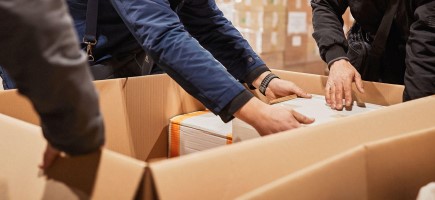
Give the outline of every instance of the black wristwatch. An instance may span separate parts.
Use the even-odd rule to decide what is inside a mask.
[[[272,79],[277,78],[279,79],[279,77],[272,73],[271,73],[267,75],[262,81],[259,87],[259,91],[265,96],[267,95],[265,93],[267,88],[269,84]]]

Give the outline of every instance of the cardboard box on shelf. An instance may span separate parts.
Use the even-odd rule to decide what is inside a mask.
[[[152,158],[167,157],[168,153],[168,131],[169,119],[177,115],[200,110],[204,110],[204,106],[189,95],[174,81],[166,75],[155,75],[143,77],[133,77],[126,79],[117,79],[98,81],[94,82],[99,93],[100,107],[105,123],[106,139],[106,147],[113,151],[145,161]],[[38,117],[27,99],[19,94],[16,90],[0,91],[0,108],[0,113],[35,124],[39,124]]]
[[[283,69],[284,65],[284,53],[282,52],[273,52],[271,53],[265,53],[259,54],[260,58],[264,61],[269,68],[274,69]]]
[[[255,11],[245,10],[234,10],[234,16],[233,25],[238,28],[245,28],[258,31],[270,31],[282,29],[286,26],[286,12],[268,11],[259,11],[253,10]]]
[[[435,181],[435,157],[432,155],[435,150],[435,125],[432,128],[416,131],[412,133],[365,144],[330,158],[324,161],[297,172],[276,180],[249,192],[236,199],[282,199],[290,196],[294,199],[369,199],[416,199],[420,188],[429,183]]]
[[[278,52],[283,52],[285,47],[285,36],[284,29],[282,28],[276,31],[264,31],[262,32],[254,30],[248,29],[242,29],[240,28],[238,29],[243,36],[249,43],[255,52],[259,54],[265,53]]]
[[[221,146],[224,146],[232,143],[232,122],[224,123],[220,118],[209,111],[197,111],[195,112],[189,113],[177,116],[170,119],[169,132],[169,157],[176,157],[210,149]]]
[[[41,128],[35,125],[0,114],[0,163],[0,199],[114,199],[133,199],[143,178],[146,164],[145,163],[108,150],[81,156],[69,157],[59,157],[52,166],[43,173],[38,167],[42,160],[46,142],[42,135]]]
[[[160,199],[233,199],[257,188],[274,181],[284,176],[297,172],[331,157],[366,143],[400,135],[406,135],[412,132],[435,127],[433,120],[435,113],[435,96],[425,98],[391,106],[386,108],[357,116],[351,116],[330,123],[288,131],[241,143],[181,157],[177,159],[171,159],[149,164],[150,170],[154,180],[156,191]],[[341,176],[331,176],[327,180],[339,182]],[[397,166],[393,163],[388,163],[388,166]],[[317,84],[307,80],[307,84]],[[412,162],[403,166],[412,166]],[[365,165],[358,165],[360,170]],[[432,143],[433,139],[424,141]],[[398,155],[407,153],[402,151]],[[427,156],[421,158],[423,162]],[[203,190],[206,185],[208,190]],[[346,188],[350,186],[346,183]]]
[[[253,11],[255,10],[260,11],[270,11],[285,12],[286,10],[287,0],[235,0],[235,9],[238,10],[246,10]]]

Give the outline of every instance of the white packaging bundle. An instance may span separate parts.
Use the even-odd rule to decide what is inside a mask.
[[[329,122],[340,118],[363,113],[375,110],[384,107],[379,105],[365,103],[363,108],[355,104],[351,107],[340,111],[331,109],[328,105],[326,105],[325,97],[320,95],[314,95],[311,99],[302,98],[298,98],[286,101],[279,103],[273,105],[278,106],[287,107],[292,109],[306,116],[310,117],[315,118],[315,122],[306,126],[313,126]],[[236,119],[233,122],[233,141],[237,142],[253,138],[260,137],[257,131],[251,126],[240,120]]]
[[[232,143],[232,122],[224,123],[220,118],[209,111],[200,111],[174,117],[170,120],[169,135],[169,157],[174,157],[188,154],[230,144]]]

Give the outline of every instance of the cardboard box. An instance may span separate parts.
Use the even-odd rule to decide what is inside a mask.
[[[0,199],[82,199],[133,199],[143,178],[146,164],[145,163],[108,150],[83,156],[71,157],[61,157],[44,174],[38,167],[42,160],[42,156],[46,145],[46,141],[42,136],[41,128],[35,125],[31,124],[0,114],[0,163]]]
[[[285,12],[287,3],[287,0],[235,0],[235,9],[238,10],[247,10],[254,11],[252,10],[263,11],[261,10],[268,11],[272,11]]]
[[[292,199],[334,199],[338,200],[357,199],[416,199],[420,188],[429,183],[435,180],[435,156],[432,155],[435,150],[435,125],[434,127],[395,137],[383,140],[365,144],[302,170],[279,179],[254,190],[236,199],[282,199],[288,197],[292,197]]]
[[[273,52],[269,53],[265,53],[259,54],[260,58],[264,61],[269,68],[274,69],[283,69],[284,65],[284,52]]]
[[[170,120],[169,133],[169,153],[168,157],[176,157],[210,149],[221,146],[224,146],[232,143],[232,122],[224,123],[219,117],[208,111],[198,111],[181,115],[174,117]]]
[[[305,168],[348,150],[363,144],[395,136],[405,135],[416,130],[422,130],[434,127],[435,105],[435,96],[425,98],[391,106],[384,109],[357,116],[352,116],[330,123],[317,126],[288,131],[241,143],[197,153],[193,155],[187,155],[178,159],[171,159],[149,164],[156,190],[160,199],[232,199],[289,174],[295,173]],[[346,183],[341,189],[349,187]],[[361,169],[364,165],[358,165]],[[433,139],[427,141],[432,143]]]
[[[284,12],[271,11],[241,10],[234,10],[234,16],[233,25],[238,28],[245,28],[262,32],[265,31],[269,31],[283,29],[286,25],[286,13]]]
[[[284,30],[283,28],[275,31],[267,31],[261,32],[249,29],[238,29],[243,36],[249,43],[255,52],[259,54],[265,53],[276,52],[280,52],[284,51],[285,45],[285,28]]]
[[[168,153],[168,127],[170,118],[177,115],[200,110],[204,110],[204,106],[189,95],[174,81],[166,75],[154,75],[152,76],[96,81],[95,84],[100,96],[100,108],[105,121],[106,139],[106,147],[113,151],[145,161],[152,158],[167,157]],[[16,90],[0,91],[0,109],[0,113],[35,124],[39,124],[38,117],[27,99],[19,95]]]

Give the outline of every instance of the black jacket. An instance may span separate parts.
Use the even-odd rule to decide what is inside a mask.
[[[391,83],[403,83],[404,79],[405,88],[404,99],[407,100],[435,94],[435,1],[429,0],[399,0],[400,4],[391,29],[383,58],[381,62],[382,67],[380,72],[384,82]],[[356,22],[360,24],[363,30],[367,32],[374,38],[385,11],[389,2],[388,0],[311,0],[311,4],[313,9],[313,21],[314,31],[313,36],[317,42],[322,59],[328,63],[340,57],[347,57],[347,49],[348,45],[343,30],[343,21],[342,16],[348,6]]]

